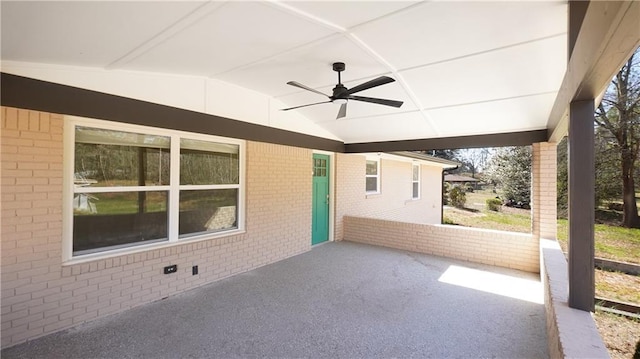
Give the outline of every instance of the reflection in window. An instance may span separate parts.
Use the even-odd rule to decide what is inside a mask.
[[[239,145],[222,144],[189,139],[181,139],[180,160],[180,185],[187,185],[230,184],[239,184]]]
[[[197,234],[205,232],[216,232],[218,231],[237,228],[237,209],[238,193],[237,189],[216,189],[212,190],[202,190],[180,191],[180,214],[179,235],[193,234]]]
[[[105,187],[122,186],[136,186],[165,185],[169,184],[170,138],[165,136],[157,136],[83,127],[77,127],[75,132],[76,140],[74,152],[74,181],[77,186]]]
[[[74,194],[73,237],[74,235],[73,250],[76,254],[90,253],[99,249],[116,248],[128,245],[149,243],[151,241],[164,240],[168,239],[167,226],[167,207],[168,193],[163,191],[154,191],[146,192],[139,191],[135,192],[81,193]]]
[[[419,199],[420,197],[420,165],[418,164],[413,164],[412,169],[412,199]]]

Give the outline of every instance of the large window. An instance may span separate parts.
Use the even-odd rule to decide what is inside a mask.
[[[365,175],[366,185],[366,193],[371,194],[380,192],[380,161],[378,158],[372,159],[366,158],[366,171]]]
[[[412,167],[412,199],[419,199],[420,197],[420,165],[418,164],[413,164]]]
[[[241,166],[243,141],[135,126],[119,125],[101,121],[71,118],[67,131],[72,131],[72,149],[65,150],[70,157],[68,181],[70,207],[68,211],[70,229],[66,236],[71,238],[71,257],[160,242],[172,242],[188,238],[198,238],[241,229],[241,212],[239,207],[242,202]]]

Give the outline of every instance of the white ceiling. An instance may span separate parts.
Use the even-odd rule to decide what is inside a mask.
[[[92,88],[127,96],[126,88],[106,87],[104,78],[130,76],[139,81],[141,75],[157,78],[156,84],[167,75],[187,81],[200,78],[217,83],[208,87],[206,111],[240,120],[257,122],[245,116],[247,110],[224,109],[220,102],[233,103],[229,107],[256,107],[252,111],[268,117],[263,124],[339,139],[349,143],[487,134],[544,129],[566,69],[567,1],[488,2],[480,1],[405,2],[397,1],[285,1],[174,2],[160,1],[126,2],[100,2],[86,1],[60,2],[2,1],[2,51],[3,71],[25,64],[47,67],[65,66],[65,76],[99,69],[103,78]],[[336,120],[338,105],[326,104],[298,109],[295,121],[309,122],[305,130],[300,130],[287,112],[275,111],[282,106],[294,106],[327,100],[319,95],[286,85],[287,81],[294,80],[328,94],[338,80],[330,65],[338,60],[347,63],[341,78],[348,88],[381,75],[393,77],[397,82],[358,93],[362,96],[388,98],[406,102],[400,109],[350,100],[346,118]],[[173,89],[167,88],[157,101],[172,105]],[[40,78],[52,80],[57,78],[40,70]],[[244,89],[251,90],[251,96],[243,97]],[[258,95],[268,100],[252,102]]]

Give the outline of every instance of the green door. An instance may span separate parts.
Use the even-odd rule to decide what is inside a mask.
[[[312,200],[313,204],[312,219],[312,245],[327,241],[329,238],[329,155],[313,154],[313,196]]]

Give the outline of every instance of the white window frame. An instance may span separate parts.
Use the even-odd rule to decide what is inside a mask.
[[[365,166],[365,193],[368,195],[374,194],[378,194],[382,191],[380,191],[381,185],[381,171],[380,158],[378,157],[366,157]],[[377,168],[376,175],[370,175],[366,173],[366,165],[368,161],[376,162]],[[376,190],[374,191],[368,191],[366,188],[366,179],[369,178],[376,178]]]
[[[67,265],[97,259],[133,253],[170,246],[187,242],[206,240],[233,235],[245,232],[245,187],[246,157],[245,152],[246,144],[244,140],[172,130],[71,116],[64,116],[63,152],[63,260]],[[146,244],[138,244],[121,248],[108,249],[92,253],[77,255],[73,255],[73,199],[75,191],[74,184],[75,130],[77,126],[170,137],[171,141],[170,169],[170,185],[138,186],[99,188],[83,188],[83,192],[88,192],[129,191],[168,191],[168,240]],[[235,185],[180,185],[179,180],[180,140],[182,138],[237,145],[239,150],[239,183]],[[222,189],[225,188],[238,188],[237,217],[237,228],[218,232],[204,233],[179,237],[179,220],[179,196],[181,190],[196,189]]]
[[[413,163],[412,166],[411,178],[412,180],[411,193],[413,201],[414,200],[419,200],[421,197],[421,165],[418,163]],[[413,188],[416,183],[417,183],[418,187],[417,196],[413,193]],[[413,178],[414,171],[417,167],[418,173],[417,180]]]

